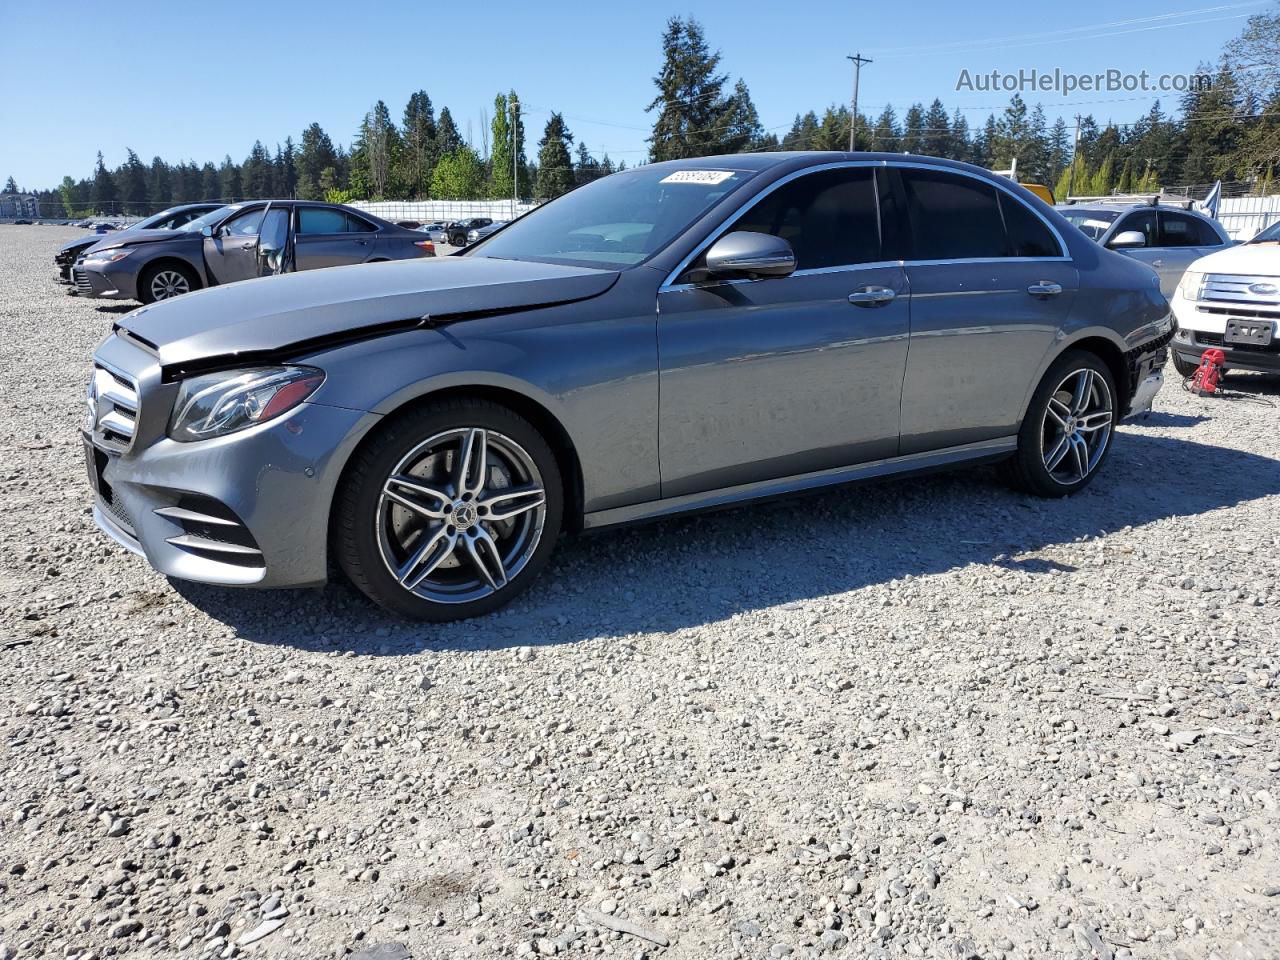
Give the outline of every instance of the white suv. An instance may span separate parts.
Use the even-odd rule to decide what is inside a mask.
[[[1280,373],[1280,232],[1279,221],[1246,242],[1197,259],[1186,270],[1171,302],[1179,330],[1172,345],[1175,368],[1185,377],[1193,373],[1204,350],[1217,347],[1225,352],[1227,369]]]

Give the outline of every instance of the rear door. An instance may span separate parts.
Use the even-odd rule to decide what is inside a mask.
[[[1078,288],[1078,275],[1059,236],[1042,217],[1013,193],[985,179],[951,170],[903,165],[897,169],[907,232],[904,261],[910,293],[910,337],[902,395],[902,431],[900,452],[904,455],[1008,437],[1017,432],[1022,405],[1033,377],[1067,317]]]
[[[1159,215],[1159,264],[1156,268],[1161,280],[1161,288],[1166,298],[1171,298],[1186,269],[1196,260],[1222,247],[1221,240],[1209,224],[1195,216],[1174,211],[1160,210]]]
[[[294,255],[297,270],[305,270],[364,262],[372,256],[375,248],[375,229],[372,224],[335,207],[299,206],[296,210],[296,222],[294,244]]]

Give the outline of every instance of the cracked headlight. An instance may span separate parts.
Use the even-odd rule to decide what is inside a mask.
[[[316,368],[297,366],[280,366],[226,371],[194,377],[183,382],[176,399],[168,430],[171,439],[185,442],[219,437],[278,417],[304,402],[324,381],[324,373]]]

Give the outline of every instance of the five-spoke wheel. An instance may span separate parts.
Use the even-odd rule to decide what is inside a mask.
[[[1043,496],[1064,496],[1082,489],[1096,475],[1111,447],[1118,406],[1112,373],[1096,354],[1070,349],[1050,367],[1033,396],[1019,432],[1017,452],[1008,464],[1011,479],[1025,490]]]
[[[1043,462],[1046,470],[1054,479],[1065,485],[1086,479],[1095,469],[1108,445],[1114,413],[1110,387],[1098,372],[1089,366],[1068,374],[1049,397],[1042,420],[1041,443]]]
[[[528,422],[502,407],[478,400],[444,402],[388,425],[360,455],[344,483],[335,532],[339,558],[354,582],[374,599],[406,615],[441,620],[473,616],[503,604],[528,582],[548,557],[559,530],[562,500],[558,467],[547,443]]]

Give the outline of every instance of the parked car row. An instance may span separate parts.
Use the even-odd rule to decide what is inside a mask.
[[[87,400],[85,449],[98,526],[168,576],[220,584],[283,587],[322,584],[334,562],[372,600],[404,616],[444,621],[496,610],[528,586],[548,563],[560,533],[730,505],[843,482],[998,460],[1027,492],[1055,498],[1083,490],[1104,466],[1123,418],[1150,409],[1174,333],[1170,308],[1149,265],[1096,244],[1059,212],[1008,180],[967,164],[896,154],[777,153],[706,157],[646,165],[588,183],[482,238],[476,221],[448,228],[478,235],[466,249],[431,262],[291,273],[262,283],[230,285],[126,314],[98,348]],[[245,271],[260,272],[263,247],[282,253],[293,235],[300,267],[310,235],[307,205],[259,204],[192,220],[191,239],[142,241],[117,262],[147,263],[152,248],[173,247],[168,264],[220,266],[243,243]],[[365,230],[375,251],[398,227]],[[133,267],[121,291],[159,274]],[[328,219],[357,215],[336,207]]]
[[[405,229],[348,206],[296,200],[271,200],[224,205],[173,226],[186,215],[185,209],[151,227],[139,226],[98,241],[78,255],[70,271],[76,295],[153,303],[203,288],[267,275],[334,266],[435,256],[434,243],[417,231]]]

